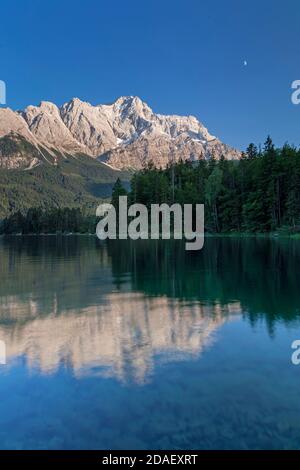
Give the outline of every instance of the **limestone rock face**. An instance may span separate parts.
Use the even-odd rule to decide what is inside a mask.
[[[29,127],[30,131],[32,132],[39,142],[50,148],[53,148],[62,152],[69,152],[84,151],[84,148],[73,136],[62,120],[60,113],[60,109],[53,103],[42,101],[39,106],[28,106],[22,114]]]
[[[77,98],[71,100],[60,107],[50,102],[41,102],[39,106],[29,106],[23,111],[15,112],[7,108],[0,109],[0,151],[1,149],[1,137],[8,136],[12,139],[19,135],[39,150],[58,153],[64,156],[82,153],[98,159],[118,169],[138,169],[151,162],[158,167],[165,167],[169,162],[181,159],[196,161],[200,159],[208,159],[213,156],[218,160],[222,155],[229,159],[236,159],[240,157],[240,152],[224,144],[210,133],[196,117],[190,116],[163,115],[154,113],[150,107],[138,97],[130,96],[125,96],[117,99],[114,103],[94,106]],[[18,164],[14,163],[15,154],[10,155],[11,162],[4,165],[13,168],[22,166],[19,152]],[[3,160],[0,153],[0,166],[4,166]],[[25,166],[29,164],[27,155]]]

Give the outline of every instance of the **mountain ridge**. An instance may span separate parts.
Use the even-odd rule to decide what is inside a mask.
[[[139,169],[151,161],[156,167],[166,167],[170,161],[207,159],[213,157],[219,159],[222,155],[229,159],[237,159],[241,156],[239,151],[223,143],[209,132],[205,126],[194,116],[165,115],[155,113],[146,103],[136,96],[121,96],[112,103],[93,105],[76,97],[59,107],[50,101],[43,101],[37,106],[29,105],[24,110],[13,111],[9,108],[0,108],[0,167],[25,169],[40,163],[36,160],[55,164],[57,159],[84,154],[101,161],[116,169]],[[4,136],[14,141],[20,135],[33,146],[39,156],[33,162],[28,155],[24,159],[22,153],[3,156],[1,141]]]

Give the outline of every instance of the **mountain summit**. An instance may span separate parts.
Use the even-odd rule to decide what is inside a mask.
[[[50,102],[42,101],[39,106],[29,106],[23,111],[13,111],[7,108],[0,108],[0,167],[11,168],[30,168],[39,164],[43,161],[53,165],[60,158],[84,154],[97,159],[117,169],[139,169],[151,161],[155,166],[164,167],[171,161],[180,159],[191,160],[207,159],[213,156],[218,160],[222,155],[230,160],[239,158],[240,152],[224,144],[210,133],[196,117],[190,116],[164,115],[154,113],[148,105],[136,96],[122,96],[112,103],[94,106],[75,97],[60,107]]]

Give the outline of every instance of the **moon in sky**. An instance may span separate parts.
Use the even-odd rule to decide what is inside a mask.
[[[243,63],[245,67],[249,64],[248,63],[247,60],[244,60]]]

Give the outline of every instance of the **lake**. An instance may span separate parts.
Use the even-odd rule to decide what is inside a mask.
[[[112,241],[104,243],[93,237],[4,237],[0,241],[0,340],[6,344],[6,365],[0,365],[0,449],[300,449],[300,366],[293,365],[291,343],[300,337],[300,240],[207,238],[201,252],[186,252],[181,241]]]

